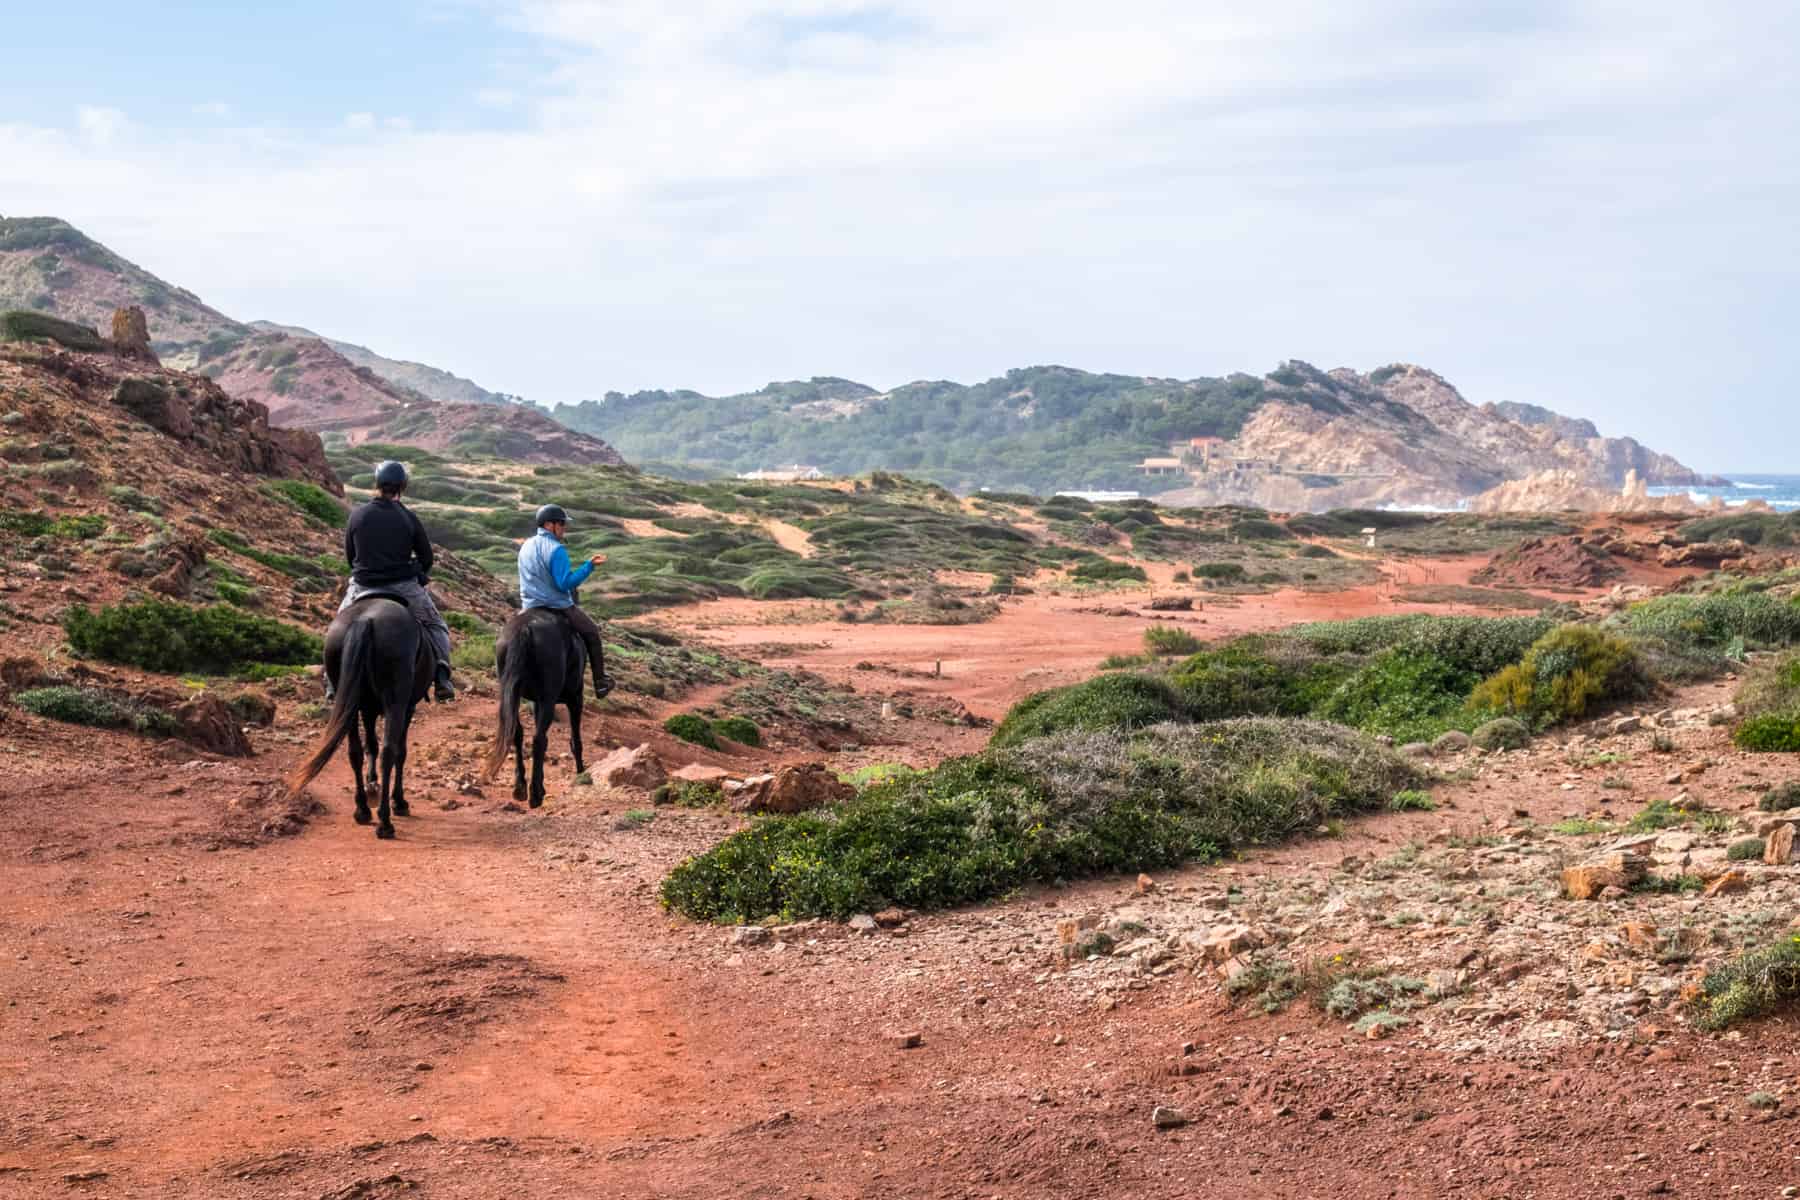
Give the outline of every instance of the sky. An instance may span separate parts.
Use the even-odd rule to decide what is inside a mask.
[[[1437,369],[1471,400],[1536,402],[1633,436],[1707,471],[1800,471],[1800,298],[1800,6],[1789,0],[1523,0],[1517,3],[1147,0],[320,0],[305,6],[89,1],[8,12],[0,54],[0,214],[57,216],[234,317],[295,323],[550,404],[657,386],[729,393],[784,379],[837,374],[884,388],[923,377],[975,381],[1035,363],[1168,377],[1267,372],[1286,358],[1366,370],[1398,360]]]

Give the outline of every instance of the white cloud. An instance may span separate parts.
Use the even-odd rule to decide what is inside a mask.
[[[76,110],[77,128],[82,136],[92,143],[103,147],[111,144],[126,127],[128,122],[124,112],[114,107],[90,105],[80,105]]]
[[[1758,396],[1757,373],[1800,362],[1786,334],[1800,246],[1788,215],[1800,199],[1794,14],[1774,0],[1726,6],[1576,0],[1527,4],[1502,23],[1488,6],[1271,0],[1255,7],[1041,0],[1026,9],[992,0],[492,1],[552,64],[535,78],[512,67],[476,103],[513,112],[503,129],[443,132],[443,119],[349,114],[350,139],[231,130],[114,140],[123,119],[81,121],[85,148],[46,130],[0,126],[0,193],[79,220],[95,235],[233,313],[296,320],[548,401],[637,386],[749,387],[776,376],[832,371],[887,385],[915,375],[973,377],[1031,360],[1174,375],[1265,368],[1286,356],[1366,366],[1401,357],[1440,366],[1475,399],[1537,399],[1681,450],[1691,402],[1720,388]],[[555,356],[484,335],[497,309],[554,336]]]

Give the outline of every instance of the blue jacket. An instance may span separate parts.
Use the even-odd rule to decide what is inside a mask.
[[[579,568],[571,569],[570,558],[564,544],[547,529],[539,529],[535,536],[523,543],[518,555],[519,589],[522,609],[538,607],[561,609],[572,607],[575,603],[573,592],[592,574],[593,564],[584,562]]]

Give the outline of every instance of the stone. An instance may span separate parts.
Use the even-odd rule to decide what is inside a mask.
[[[179,736],[184,741],[214,753],[235,757],[250,757],[253,752],[236,716],[220,698],[210,693],[201,693],[172,710],[179,727]]]
[[[161,364],[152,349],[145,313],[138,305],[115,309],[111,321],[112,333],[111,341],[117,353],[123,357],[156,366]]]
[[[1222,963],[1258,945],[1260,941],[1248,925],[1235,924],[1187,932],[1182,937],[1182,942],[1189,949],[1198,952],[1209,961]]]
[[[729,940],[730,945],[741,947],[753,947],[767,944],[774,939],[770,929],[760,926],[739,926],[733,930]]]
[[[1099,914],[1091,913],[1075,918],[1061,920],[1057,924],[1057,934],[1059,945],[1072,946],[1080,940],[1081,933],[1097,929],[1102,920]]]
[[[1658,931],[1655,926],[1645,922],[1631,921],[1622,924],[1619,928],[1619,932],[1629,946],[1640,951],[1653,952],[1658,948]]]
[[[654,750],[647,744],[613,751],[590,771],[593,777],[610,787],[652,790],[667,782],[668,776],[666,768]]]
[[[1728,871],[1712,881],[1705,889],[1704,896],[1710,897],[1743,892],[1749,889],[1749,879],[1742,871],[1734,869]]]
[[[1152,1116],[1153,1125],[1156,1129],[1163,1130],[1179,1128],[1184,1126],[1189,1122],[1186,1116],[1179,1108],[1158,1105],[1154,1108]]]
[[[1611,723],[1610,732],[1613,736],[1622,736],[1640,731],[1643,727],[1643,722],[1640,716],[1627,716],[1616,719]]]
[[[1426,758],[1431,754],[1431,748],[1429,744],[1422,742],[1411,742],[1398,747],[1398,753],[1408,758]]]
[[[1434,754],[1460,753],[1469,749],[1473,742],[1468,734],[1455,730],[1450,730],[1441,735],[1430,744]]]
[[[1153,879],[1146,874],[1140,873],[1137,878],[1136,886],[1138,894],[1146,895],[1156,891],[1156,885]]]
[[[1564,869],[1562,879],[1564,893],[1569,899],[1580,900],[1593,899],[1609,887],[1628,891],[1631,885],[1644,878],[1647,873],[1647,864],[1641,856],[1615,852],[1605,857]]]
[[[735,812],[792,814],[816,809],[855,798],[856,788],[840,780],[824,763],[816,762],[783,767],[777,773],[754,776],[737,783],[727,782],[724,791],[729,808]]]
[[[1757,836],[1766,839],[1781,827],[1800,824],[1800,809],[1791,809],[1768,817],[1759,817],[1755,823],[1754,830]]]
[[[905,924],[907,920],[907,915],[905,911],[897,907],[888,907],[873,914],[873,918],[881,928],[894,928]]]
[[[869,914],[854,914],[847,922],[848,927],[855,932],[866,934],[873,934],[879,927],[875,917]]]
[[[922,1046],[923,1038],[921,1032],[912,1031],[895,1034],[892,1039],[895,1048],[902,1050],[914,1049]]]
[[[1763,859],[1765,863],[1772,865],[1782,865],[1788,863],[1793,857],[1796,832],[1795,826],[1791,824],[1784,824],[1775,829],[1766,837]]]

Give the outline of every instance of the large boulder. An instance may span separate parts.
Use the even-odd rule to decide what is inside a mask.
[[[153,365],[161,365],[152,348],[145,315],[142,308],[134,306],[115,309],[112,319],[112,342],[116,351],[123,357]]]
[[[824,763],[808,763],[780,768],[776,773],[754,776],[740,782],[728,782],[724,788],[729,807],[736,812],[791,814],[815,809],[854,798],[857,789],[841,781]]]
[[[249,757],[253,752],[236,716],[225,702],[215,695],[204,693],[187,701],[173,710],[173,715],[179,726],[179,737],[184,741],[208,751],[226,756]]]
[[[1566,868],[1562,873],[1563,890],[1569,899],[1586,900],[1595,898],[1609,886],[1627,890],[1647,876],[1649,862],[1638,854],[1616,853],[1589,862]]]
[[[593,776],[608,787],[653,790],[668,781],[668,774],[665,766],[652,748],[646,744],[614,751],[593,768]]]

